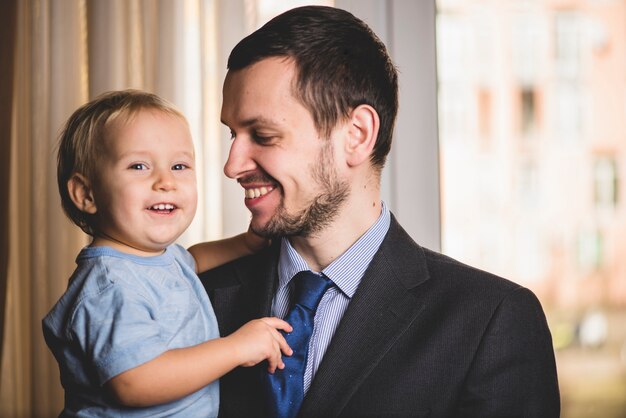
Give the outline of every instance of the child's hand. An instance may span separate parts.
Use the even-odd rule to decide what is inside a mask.
[[[257,234],[249,227],[247,232],[244,235],[244,241],[245,245],[250,252],[253,253],[260,251],[271,243],[271,241]]]
[[[268,360],[268,372],[273,373],[278,368],[283,370],[284,366],[280,352],[290,356],[293,352],[283,336],[278,330],[282,330],[287,332],[291,332],[292,328],[287,322],[275,317],[266,317],[248,322],[232,334],[225,338],[230,340],[234,348],[234,352],[239,358],[239,365],[246,367],[253,366],[264,360]]]

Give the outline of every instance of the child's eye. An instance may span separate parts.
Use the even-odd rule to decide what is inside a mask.
[[[147,166],[145,164],[141,163],[134,163],[129,166],[129,169],[134,170],[146,170],[147,168]]]
[[[180,163],[172,166],[172,170],[184,170],[190,167],[186,164]]]

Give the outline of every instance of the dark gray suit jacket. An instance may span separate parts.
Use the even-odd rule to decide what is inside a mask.
[[[392,217],[390,230],[366,272],[334,336],[302,405],[299,417],[526,417],[549,418],[559,416],[560,405],[555,362],[550,333],[540,304],[532,292],[514,283],[468,266],[417,245]],[[269,315],[277,275],[278,243],[264,251],[201,274],[201,279],[212,301],[222,335],[228,335],[250,319]],[[252,368],[238,368],[221,379],[220,417],[264,417],[263,390],[260,377],[267,365],[263,364]]]

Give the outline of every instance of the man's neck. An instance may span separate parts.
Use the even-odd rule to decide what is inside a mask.
[[[314,236],[304,237],[291,237],[290,241],[295,250],[302,256],[312,270],[320,272],[352,246],[378,219],[382,210],[380,198],[378,197],[365,205],[356,208],[347,205],[332,223]]]

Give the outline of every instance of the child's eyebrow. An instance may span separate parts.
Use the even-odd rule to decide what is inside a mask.
[[[128,151],[118,154],[118,159],[125,159],[133,157],[140,157],[147,156],[151,153],[144,151],[130,150],[132,151]]]
[[[186,157],[191,159],[195,159],[195,154],[196,153],[192,152],[185,151],[180,154]]]
[[[118,159],[124,159],[142,157],[140,158],[150,157],[152,154],[152,152],[145,150],[135,150],[133,151],[128,151],[118,155]],[[193,159],[195,158],[195,152],[185,151],[179,151],[181,152],[176,152],[171,155],[175,155],[176,158],[185,157]]]

